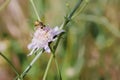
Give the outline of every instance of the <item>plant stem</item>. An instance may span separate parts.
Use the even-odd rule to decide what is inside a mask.
[[[46,77],[51,63],[54,56],[55,55],[51,54],[49,61],[47,65],[47,67],[44,74],[43,79],[44,80],[46,80]]]
[[[51,48],[50,44],[49,46],[51,51],[54,59],[57,70],[59,76],[59,80],[62,80],[61,73],[57,62],[55,54],[54,55],[55,51]],[[46,73],[47,73],[47,72],[46,71]],[[45,74],[45,76],[46,76],[46,75]]]
[[[58,72],[59,78],[59,80],[62,80],[60,68],[59,70],[59,67],[58,63],[55,56],[54,59],[56,66]]]
[[[55,46],[53,47],[54,48],[53,54],[52,53],[48,63],[47,67],[44,74],[43,80],[45,80],[47,75],[47,74],[50,67],[50,64],[51,64],[53,58],[55,58],[55,57],[53,57],[54,56],[57,48],[57,47],[60,40],[61,39],[61,37],[63,34],[60,34],[56,42]],[[71,20],[71,18],[73,15],[79,7],[82,1],[82,0],[79,0],[78,2],[72,11],[71,12],[65,19],[65,21],[63,23],[60,28],[63,29],[68,23]],[[58,64],[56,63],[58,69]],[[56,62],[56,61],[55,61]],[[59,73],[60,73],[60,72]]]
[[[83,0],[79,0],[75,7],[73,9],[67,17],[65,17],[65,21],[63,23],[60,27],[60,29],[64,29],[65,27],[71,19],[74,14],[79,7]]]
[[[0,55],[6,60],[13,70],[17,75],[20,79],[20,76],[16,69],[9,59],[0,52]]]
[[[78,11],[72,18],[74,18],[82,12],[86,7],[89,1],[90,0],[84,0],[82,4],[80,5],[82,5],[80,9]]]
[[[33,1],[34,0],[30,0],[30,1],[32,5],[36,15],[39,21],[41,21],[41,20],[38,13]]]
[[[31,62],[29,65],[21,75],[20,77],[22,78],[26,77],[25,76],[31,68],[38,58],[39,58],[43,51],[41,50],[35,57]]]
[[[58,74],[60,78],[60,80],[61,80],[61,76],[60,72],[57,61],[54,55],[55,54],[51,54],[49,61],[47,65],[47,67],[45,71],[45,73],[43,77],[43,80],[46,80],[46,77],[51,63],[53,58],[54,58],[56,66],[58,73]]]

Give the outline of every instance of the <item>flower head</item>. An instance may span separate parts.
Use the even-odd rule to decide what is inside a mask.
[[[28,46],[28,49],[32,49],[31,53],[28,55],[32,55],[34,53],[32,52],[39,49],[43,49],[47,52],[50,53],[51,51],[49,47],[49,43],[55,40],[55,38],[53,38],[63,32],[65,31],[59,29],[58,27],[52,28],[51,28],[48,26],[42,25],[44,24],[40,24],[38,25],[37,26],[37,27],[34,33],[34,35],[32,41]]]

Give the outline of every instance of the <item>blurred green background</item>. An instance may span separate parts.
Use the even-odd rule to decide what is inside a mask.
[[[120,0],[89,0],[89,2],[87,6],[81,14],[80,14],[76,17],[68,24],[66,28],[67,28],[66,34],[62,37],[61,41],[57,49],[56,57],[58,61],[62,76],[63,80],[120,80],[120,29]],[[23,72],[24,70],[30,62],[34,57],[34,55],[29,57],[27,57],[27,55],[30,51],[27,49],[27,45],[31,42],[33,31],[34,33],[34,23],[37,19],[32,6],[29,0],[11,0],[9,4],[4,9],[0,10],[0,50],[4,55],[8,57],[10,61],[14,64],[16,68],[19,73]],[[60,26],[64,20],[64,17],[72,10],[74,6],[77,2],[77,0],[34,0],[34,2],[36,6],[40,16],[42,20],[46,25],[50,25],[51,27]],[[34,65],[28,74],[25,78],[25,80],[42,80],[50,55],[50,54],[43,53],[39,59]],[[13,80],[13,79],[16,75],[6,61],[0,56],[0,80]],[[56,69],[55,62],[53,61],[49,71],[48,73],[47,80],[58,80],[57,70]],[[0,5],[2,6],[6,0],[0,0]]]

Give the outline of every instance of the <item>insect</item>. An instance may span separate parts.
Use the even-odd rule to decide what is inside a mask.
[[[43,23],[37,20],[34,22],[34,26],[37,28],[39,28],[44,29],[42,28],[46,27]]]

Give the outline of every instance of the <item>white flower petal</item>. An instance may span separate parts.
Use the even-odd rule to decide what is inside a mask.
[[[48,45],[44,47],[45,51],[48,53],[52,52],[51,51]]]
[[[33,48],[33,44],[30,44],[27,46],[29,50],[32,48]]]
[[[33,50],[27,55],[30,56],[34,53],[35,49],[31,49]]]
[[[58,26],[57,26],[53,28],[53,32],[54,30],[55,32],[59,30]]]
[[[65,31],[58,28],[58,26],[56,26],[53,30],[53,35],[57,35],[63,32],[65,32]]]

